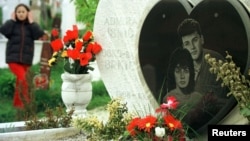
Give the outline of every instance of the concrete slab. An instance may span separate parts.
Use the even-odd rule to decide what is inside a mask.
[[[10,132],[4,133],[0,133],[0,141],[46,141],[44,140],[48,141],[55,140],[66,137],[72,136],[77,134],[81,131],[73,127],[68,127],[70,128],[58,128],[48,129],[36,130],[24,131]]]

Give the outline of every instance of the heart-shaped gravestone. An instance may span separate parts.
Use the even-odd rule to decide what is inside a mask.
[[[129,110],[136,110],[139,114],[144,115],[154,111],[162,100],[162,96],[166,94],[164,90],[166,67],[168,63],[170,55],[175,48],[180,45],[176,33],[178,24],[185,18],[190,16],[196,19],[201,23],[207,48],[214,50],[224,55],[226,50],[230,52],[233,56],[236,62],[244,73],[246,66],[249,66],[248,47],[250,46],[249,38],[250,34],[249,32],[250,22],[247,12],[241,4],[242,2],[234,0],[208,0],[198,1],[178,0],[174,1],[170,0],[113,0],[101,0],[98,5],[95,18],[94,29],[95,39],[102,45],[103,51],[97,57],[97,62],[101,77],[112,99],[113,98],[122,98],[127,102]],[[234,106],[236,101],[232,98],[228,98],[227,102],[213,117],[208,119],[204,124],[198,126],[197,132],[206,130],[208,124],[217,124]]]
[[[96,40],[102,45],[103,49],[101,53],[97,57],[97,61],[98,67],[100,71],[101,77],[109,93],[112,98],[123,98],[127,103],[129,110],[135,110],[141,114],[146,114],[149,112],[153,112],[158,105],[157,101],[152,94],[146,83],[142,74],[139,62],[138,53],[138,45],[140,33],[141,28],[144,20],[148,12],[158,1],[156,0],[143,0],[145,1],[131,0],[127,1],[121,0],[104,0],[99,2],[96,13],[94,25],[94,35]]]

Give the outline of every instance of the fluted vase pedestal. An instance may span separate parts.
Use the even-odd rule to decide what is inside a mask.
[[[90,102],[92,98],[92,78],[91,74],[71,74],[66,72],[61,75],[62,81],[61,92],[61,96],[64,103],[66,107],[66,111],[68,112],[73,109],[74,109],[73,117],[85,117],[87,113],[86,107],[87,107]]]

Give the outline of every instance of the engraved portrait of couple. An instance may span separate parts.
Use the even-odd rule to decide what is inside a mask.
[[[216,1],[204,0],[194,5],[183,1],[161,1],[154,6],[144,21],[140,35],[139,44],[139,58],[141,69],[147,85],[151,91],[156,100],[160,103],[166,102],[167,96],[175,96],[179,104],[180,115],[185,123],[191,127],[190,135],[194,132],[204,133],[210,124],[217,124],[223,120],[226,116],[235,106],[237,102],[232,96],[228,96],[229,89],[226,87],[222,87],[222,81],[217,79],[217,75],[210,72],[210,66],[205,59],[205,55],[208,54],[218,60],[225,60],[226,50],[233,56],[235,61],[241,69],[242,74],[250,63],[248,63],[250,58],[248,54],[250,40],[249,38],[250,32],[248,29],[250,26],[249,16],[243,7],[239,8],[239,1]]]
[[[226,89],[227,88],[221,87],[221,81],[216,81],[216,75],[209,72],[210,65],[205,61],[205,55],[208,54],[218,59],[223,59],[223,56],[219,53],[213,50],[205,48],[204,43],[205,42],[200,25],[198,21],[192,18],[186,18],[180,23],[178,27],[177,32],[181,46],[177,48],[171,53],[167,69],[167,92],[163,98],[163,102],[165,101],[167,96],[175,96],[179,104],[178,108],[182,110],[185,114],[183,120],[185,122],[194,130],[198,129],[208,121],[214,117],[227,101],[227,97],[225,93]]]

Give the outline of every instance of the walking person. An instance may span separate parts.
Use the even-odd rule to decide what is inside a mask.
[[[18,109],[23,109],[25,105],[30,103],[31,101],[28,89],[29,87],[26,78],[27,73],[32,64],[33,59],[34,55],[34,41],[39,39],[43,40],[47,40],[48,37],[46,33],[41,29],[37,23],[33,22],[32,16],[29,7],[26,5],[21,3],[16,6],[13,14],[12,15],[11,19],[7,20],[0,28],[0,33],[4,35],[8,39],[6,47],[6,57],[5,59],[11,72],[15,75],[16,79],[14,96],[13,101],[13,106]]]

